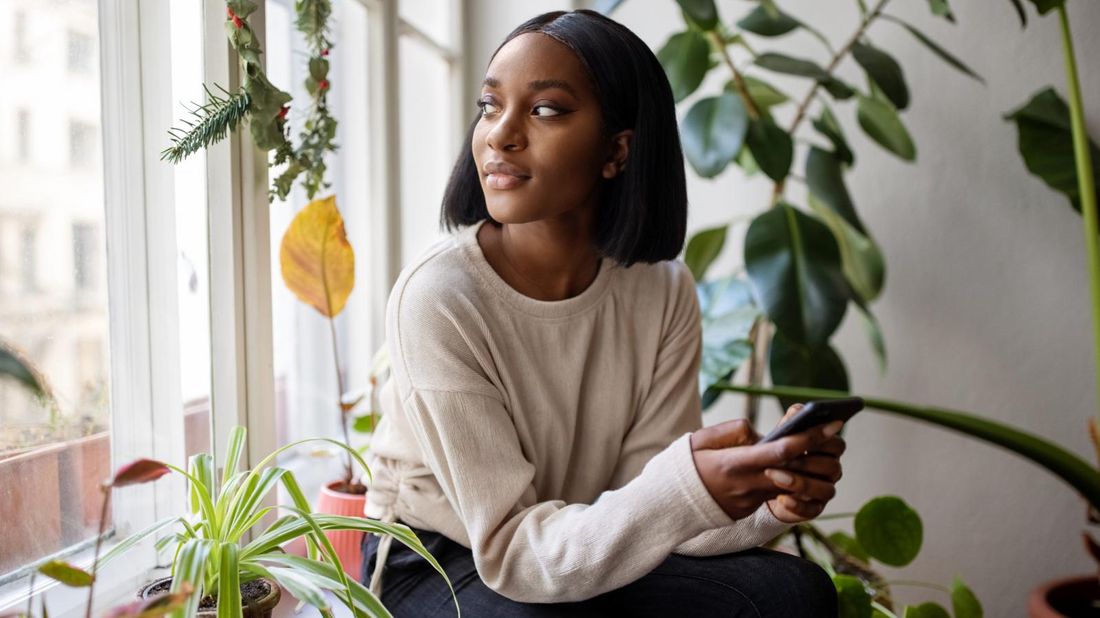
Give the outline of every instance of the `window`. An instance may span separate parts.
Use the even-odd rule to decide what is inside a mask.
[[[96,257],[98,246],[96,235],[96,225],[88,223],[78,222],[73,224],[72,231],[74,288],[79,292],[94,291],[96,283],[93,279],[94,275],[94,267],[97,262]]]
[[[22,163],[28,163],[31,156],[31,118],[29,110],[25,109],[21,109],[17,111],[16,120],[16,159]]]
[[[87,34],[70,30],[67,34],[67,67],[70,72],[75,73],[91,73],[91,61],[93,58],[93,38]]]
[[[86,122],[71,120],[69,124],[69,164],[75,168],[87,168],[95,162],[95,139],[97,131],[95,126]]]
[[[13,47],[12,56],[16,63],[27,63],[30,58],[30,52],[28,43],[27,28],[27,15],[25,11],[19,10],[14,12],[12,18],[13,30],[12,43]]]
[[[23,291],[27,293],[35,293],[39,288],[37,279],[38,265],[37,228],[34,224],[27,224],[22,227],[20,239],[21,277]]]

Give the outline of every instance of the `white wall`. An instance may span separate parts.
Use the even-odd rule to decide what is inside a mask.
[[[871,27],[871,41],[894,54],[904,68],[913,100],[903,117],[918,147],[918,161],[908,165],[881,149],[858,130],[853,104],[833,105],[858,158],[847,182],[860,214],[884,250],[887,266],[886,291],[872,307],[883,328],[890,361],[885,375],[880,375],[858,316],[849,312],[833,342],[847,363],[854,392],[972,411],[1045,436],[1092,461],[1084,423],[1096,408],[1082,220],[1063,199],[1028,174],[1017,151],[1015,128],[1000,117],[1049,84],[1066,93],[1057,17],[1033,18],[1023,32],[1008,1],[953,2],[957,25],[930,16],[925,2],[891,2],[886,10],[909,21],[956,54],[986,79],[984,86],[951,69],[896,25],[881,22]],[[916,562],[900,570],[883,569],[888,578],[926,581],[946,585],[957,572],[976,590],[989,616],[1022,616],[1029,589],[1053,577],[1094,571],[1081,548],[1085,503],[1055,478],[1011,454],[936,428],[874,412],[864,412],[845,430],[849,447],[832,512],[851,511],[878,494],[898,494],[921,512],[925,525],[925,544]],[[771,184],[732,168],[715,181],[689,180],[691,231],[765,208]],[[479,83],[491,52],[513,27],[542,11],[573,8],[569,2],[471,0],[472,76]],[[1091,133],[1100,134],[1100,6],[1080,0],[1069,3]],[[656,50],[682,23],[674,0],[628,0],[614,15]],[[781,0],[780,6],[824,32],[837,47],[850,36],[857,19],[856,2]],[[826,61],[821,45],[807,35],[797,33],[755,46]],[[729,273],[741,263],[742,224],[711,274]],[[727,396],[707,418],[707,424],[741,415],[741,397]],[[936,591],[897,585],[895,595],[900,602],[948,599]],[[720,1],[722,17],[730,23],[752,7],[750,2]],[[806,80],[768,78],[798,100],[807,92]],[[850,58],[841,65],[840,76],[864,89],[864,78]],[[714,94],[729,75],[717,69],[700,91]],[[768,402],[761,425],[769,429],[778,418],[778,405]],[[794,105],[775,111],[782,125],[789,126]],[[802,205],[802,188],[794,183],[787,196]],[[681,118],[697,96],[680,105]]]

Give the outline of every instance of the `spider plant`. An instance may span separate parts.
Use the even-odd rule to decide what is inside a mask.
[[[329,591],[356,616],[391,616],[377,597],[357,581],[348,578],[325,532],[331,530],[350,530],[391,535],[425,558],[444,578],[455,595],[448,577],[411,529],[401,524],[389,524],[365,518],[314,514],[293,474],[283,467],[266,467],[282,452],[305,442],[326,441],[347,451],[370,476],[370,471],[360,454],[339,441],[322,438],[307,439],[283,446],[260,461],[253,470],[238,470],[247,432],[243,427],[235,427],[230,436],[220,482],[216,477],[213,456],[203,453],[191,456],[187,470],[165,463],[166,467],[185,476],[188,481],[189,514],[166,518],[126,538],[104,555],[100,565],[118,557],[142,540],[162,530],[175,530],[155,543],[158,551],[174,546],[170,593],[191,586],[196,592],[174,616],[193,616],[205,594],[217,597],[217,618],[237,617],[242,613],[241,584],[263,577],[281,586],[303,604],[309,604],[329,616],[332,608],[324,591]],[[266,505],[265,498],[280,482],[293,504]],[[281,546],[300,536],[306,539],[307,556],[288,555]],[[261,533],[249,535],[266,515],[286,512]]]

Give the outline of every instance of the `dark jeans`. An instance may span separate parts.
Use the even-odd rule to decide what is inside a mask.
[[[836,617],[838,612],[836,590],[826,572],[813,562],[785,553],[759,547],[731,554],[709,557],[692,557],[673,554],[648,574],[626,586],[580,602],[543,604],[514,602],[487,587],[476,571],[471,550],[438,533],[412,528],[429,552],[436,558],[452,582],[464,618],[498,617],[530,617],[675,616],[689,613],[696,618],[719,617]],[[395,617],[456,616],[455,603],[443,577],[425,560],[396,539],[392,542],[382,577],[382,602]],[[360,580],[368,586],[376,563],[378,535],[366,534],[364,540]]]

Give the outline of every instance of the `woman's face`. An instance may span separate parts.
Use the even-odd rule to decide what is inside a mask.
[[[472,150],[489,214],[500,223],[523,223],[596,207],[600,178],[613,176],[618,170],[618,163],[608,159],[614,142],[600,136],[601,111],[595,93],[581,62],[569,48],[552,37],[539,33],[525,33],[514,38],[499,50],[489,66],[479,99],[482,112],[473,132]]]

